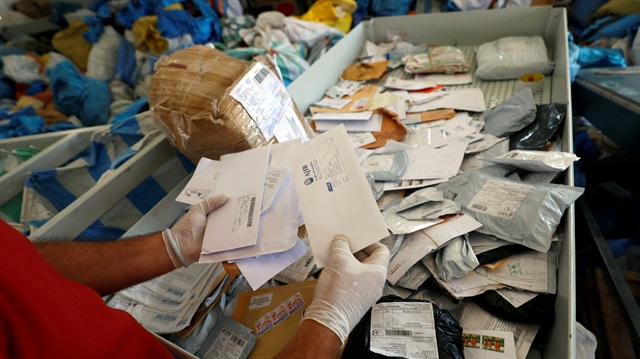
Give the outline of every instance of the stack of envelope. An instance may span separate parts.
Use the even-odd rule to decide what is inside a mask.
[[[304,143],[298,139],[222,156],[219,161],[201,158],[192,177],[176,200],[192,205],[219,193],[225,193],[228,197],[227,202],[208,216],[199,263],[234,262],[252,287],[257,289],[307,253],[309,249],[297,235],[300,227],[304,222],[316,266],[322,269],[328,257],[330,242],[337,233],[347,235],[352,241],[352,249],[356,251],[387,236],[388,231],[371,193],[366,179],[344,127],[339,126]]]
[[[226,274],[221,264],[202,264],[196,263],[186,268],[182,268],[137,285],[125,289],[118,292],[106,302],[111,307],[129,312],[140,324],[150,331],[158,334],[167,333],[175,333],[189,326],[194,315],[207,297],[212,298],[210,305],[220,298],[226,281]]]

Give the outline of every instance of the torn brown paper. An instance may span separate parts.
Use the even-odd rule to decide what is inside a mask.
[[[351,65],[344,70],[341,76],[341,78],[345,80],[358,81],[365,81],[373,79],[379,79],[384,73],[390,61],[385,61],[370,63],[355,63]]]
[[[406,128],[398,119],[397,114],[394,113],[382,108],[374,111],[376,113],[381,114],[383,118],[381,131],[372,133],[376,141],[367,145],[361,146],[361,148],[370,149],[384,146],[389,140],[402,141],[406,136],[407,132]]]

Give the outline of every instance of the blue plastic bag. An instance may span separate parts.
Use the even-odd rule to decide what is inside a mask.
[[[46,90],[47,86],[44,82],[40,80],[36,80],[30,84],[25,93],[27,95],[32,95],[37,94]]]
[[[90,29],[84,32],[83,36],[87,41],[93,45],[97,43],[104,30],[104,27],[101,19],[96,16],[84,16],[83,19],[90,27]]]
[[[136,71],[137,65],[135,55],[135,45],[125,38],[122,41],[118,50],[118,59],[115,70],[115,77],[121,81],[132,87],[135,87],[138,81],[138,76],[136,76]]]
[[[213,18],[201,16],[196,18],[192,20],[191,26],[192,26],[190,31],[193,42],[200,45],[208,43],[211,38],[214,31],[215,21],[217,21]]]
[[[62,61],[56,67],[47,69],[47,74],[50,80],[50,85],[53,91],[53,101],[56,107],[62,112],[68,114],[77,116],[84,125],[90,126],[106,124],[109,117],[109,107],[111,100],[111,94],[107,84],[90,78],[83,75],[68,61]]]
[[[161,11],[158,15],[158,29],[163,37],[168,38],[172,38],[179,37],[190,32],[192,25],[193,18],[189,12],[182,10],[170,10],[168,11]]]
[[[0,120],[9,120],[9,122],[0,126],[0,139],[24,136],[41,133],[46,125],[45,121],[41,117],[37,116],[35,111],[32,107],[28,106],[11,113],[7,110],[0,110]]]
[[[579,37],[580,43],[590,43],[602,38],[622,38],[626,36],[635,34],[640,26],[640,14],[632,14],[619,18],[614,16],[610,16],[599,19],[581,33]]]
[[[14,82],[11,80],[7,78],[0,78],[0,98],[3,99],[10,99],[14,98],[15,94]]]
[[[107,19],[111,16],[111,11],[108,4],[109,0],[96,0],[91,4],[87,7],[91,10],[96,13],[99,18],[102,19]]]
[[[580,55],[581,50],[579,45],[574,42],[573,37],[571,33],[568,34],[569,60],[570,79],[573,83],[580,68],[580,64],[578,63]]]
[[[627,66],[623,53],[621,49],[599,48],[582,47],[579,52],[578,63],[582,68],[601,67],[621,67],[623,68]]]
[[[222,31],[219,17],[209,4],[209,3],[203,0],[193,0],[193,4],[203,17],[213,19],[211,20],[197,20],[204,23],[211,21],[211,34],[208,41],[213,42],[220,42],[222,38]],[[202,30],[204,26],[201,24],[197,27]]]
[[[379,16],[384,16],[405,15],[410,11],[414,1],[412,0],[357,0],[357,8],[353,15],[358,15],[359,17],[370,16],[378,17]]]

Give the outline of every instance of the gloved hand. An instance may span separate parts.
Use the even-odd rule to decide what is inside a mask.
[[[171,228],[165,229],[162,234],[166,249],[169,256],[176,269],[186,267],[199,260],[207,218],[207,215],[224,204],[227,200],[226,194],[221,194],[206,199],[197,204],[192,206],[186,214]]]
[[[390,254],[387,247],[379,243],[375,243],[359,252],[352,254],[346,237],[338,234],[331,243],[331,253],[327,266],[323,269],[316,287],[313,301],[305,312],[303,320],[313,320],[325,326],[337,334],[343,344],[351,331],[371,307],[380,299],[386,278]]]

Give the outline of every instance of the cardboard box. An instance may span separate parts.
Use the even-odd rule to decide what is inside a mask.
[[[312,303],[317,280],[313,280],[291,284],[242,293],[238,297],[233,319],[253,329],[258,338],[255,346],[249,356],[250,359],[260,359],[273,358],[285,345],[294,334],[300,323],[304,311]],[[285,310],[287,314],[283,319]]]

